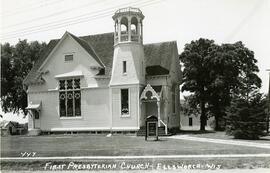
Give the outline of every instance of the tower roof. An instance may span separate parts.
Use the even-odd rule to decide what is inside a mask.
[[[142,18],[143,20],[144,16],[145,15],[143,15],[141,10],[139,8],[129,7],[125,7],[127,8],[122,8],[117,10],[113,16],[112,18],[114,19],[114,20],[120,16],[127,15],[136,15]]]

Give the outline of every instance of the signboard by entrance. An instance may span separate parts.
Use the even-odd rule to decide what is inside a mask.
[[[150,137],[152,138],[154,137],[157,141],[158,139],[158,119],[157,117],[152,115],[153,116],[148,116],[146,119],[146,127],[145,140],[148,140],[146,139]]]

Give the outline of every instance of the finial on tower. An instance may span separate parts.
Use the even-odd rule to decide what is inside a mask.
[[[139,8],[126,7],[128,8],[123,8],[116,11],[112,18],[115,22],[114,42],[115,45],[120,43],[131,42],[142,43],[143,41],[143,28],[142,21],[144,18],[144,16]]]

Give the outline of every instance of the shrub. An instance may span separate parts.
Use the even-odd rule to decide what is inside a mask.
[[[267,103],[266,99],[262,96],[263,95],[258,93],[247,99],[240,98],[234,99],[231,104],[227,111],[227,123],[226,130],[227,134],[232,135],[235,137],[233,138],[242,139],[258,139],[262,136],[266,136],[267,122]]]

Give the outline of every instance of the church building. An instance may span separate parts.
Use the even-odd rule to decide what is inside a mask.
[[[140,9],[128,7],[116,11],[112,18],[114,21],[114,32],[101,34],[78,37],[66,31],[61,39],[54,39],[49,42],[46,49],[41,57],[35,63],[32,69],[24,81],[24,85],[27,87],[29,120],[28,126],[29,134],[35,135],[44,132],[74,132],[87,131],[100,132],[104,131],[113,132],[121,132],[126,131],[135,133],[145,126],[146,117],[153,115],[158,118],[158,126],[164,128],[166,133],[171,129],[180,128],[180,104],[179,87],[181,79],[181,74],[176,41],[172,41],[147,44],[143,44],[143,22],[144,16]]]

